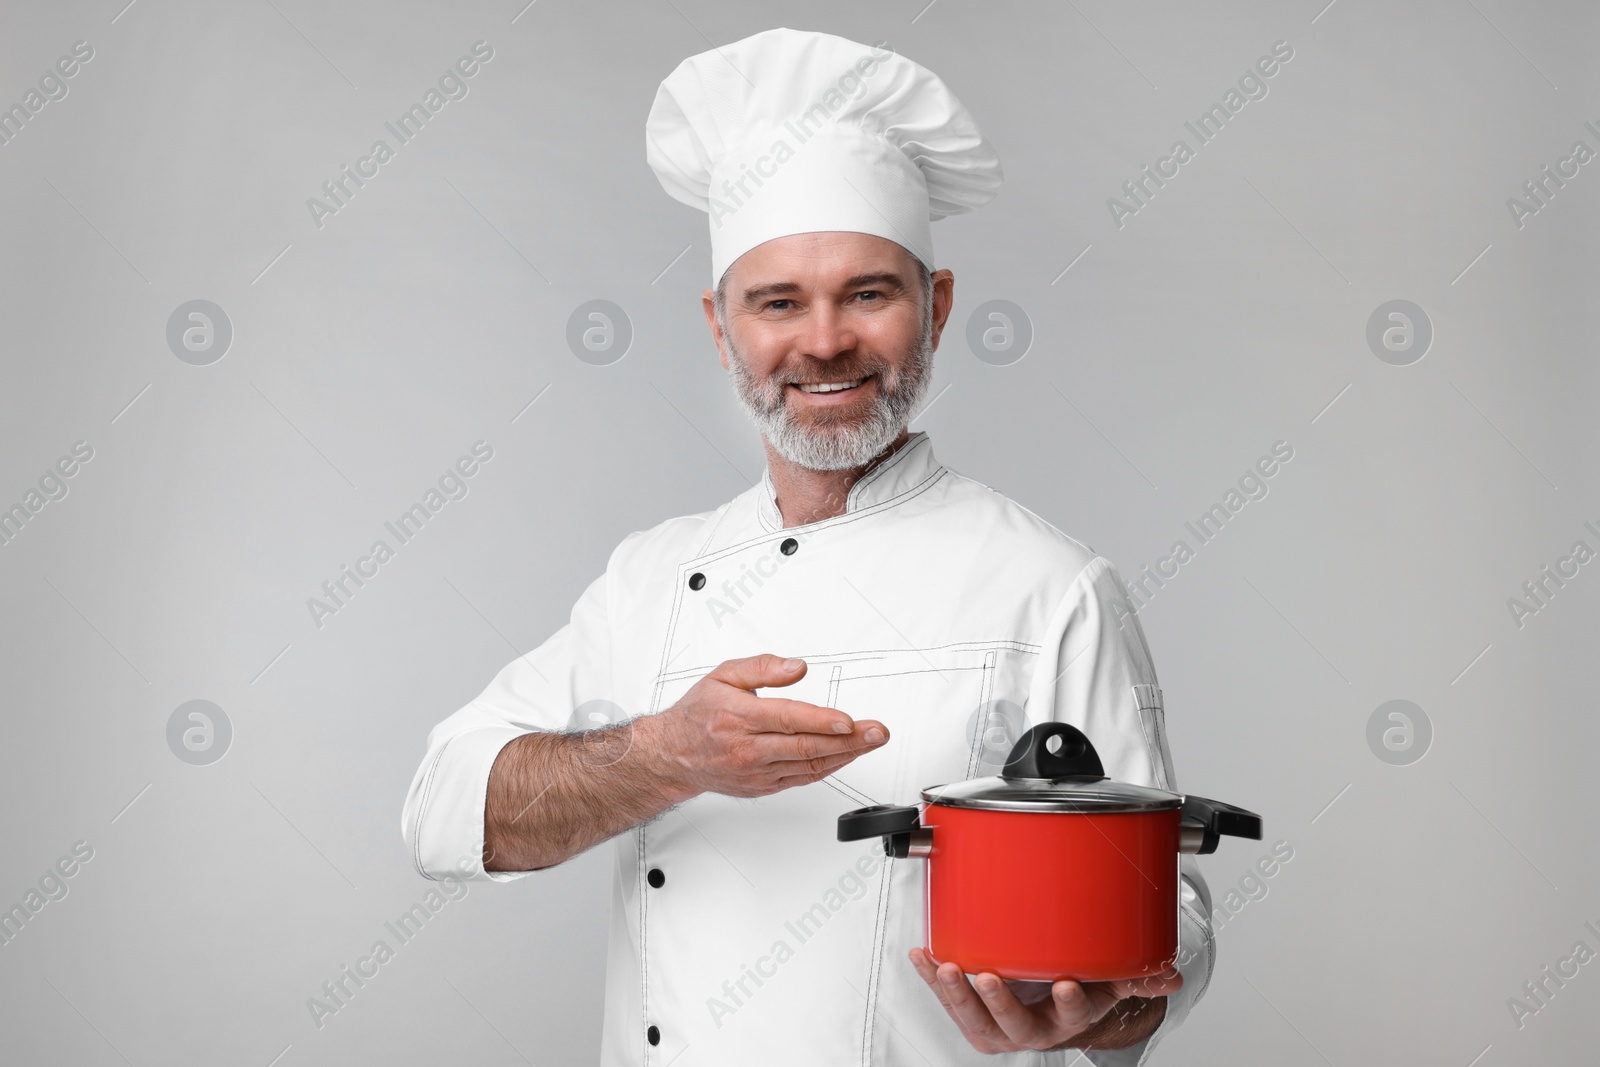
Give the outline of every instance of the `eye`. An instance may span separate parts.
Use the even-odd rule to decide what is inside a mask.
[[[782,308],[775,306],[781,304],[787,305],[793,302],[784,298],[780,298],[768,302],[764,307],[769,310],[787,310],[787,308]]]
[[[853,294],[858,297],[871,297],[880,298],[882,297],[882,293],[878,291],[863,291]],[[878,302],[876,301],[866,301],[869,302]]]

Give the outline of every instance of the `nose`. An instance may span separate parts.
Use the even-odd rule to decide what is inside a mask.
[[[808,312],[798,343],[799,353],[825,362],[854,351],[858,343],[858,339],[846,315],[830,301],[816,301]]]

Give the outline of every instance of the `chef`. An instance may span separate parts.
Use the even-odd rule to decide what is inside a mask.
[[[684,60],[660,86],[646,125],[647,159],[668,194],[710,214],[711,280],[703,310],[734,391],[760,432],[769,461],[761,481],[722,506],[628,535],[546,643],[506,665],[479,697],[435,726],[405,801],[401,831],[421,874],[512,882],[608,841],[615,860],[601,1060],[603,1067],[888,1064],[1069,1064],[1082,1048],[1095,1065],[1140,1064],[1203,993],[1213,962],[1209,894],[1190,857],[1181,858],[1179,955],[1169,973],[1141,981],[1024,983],[936,964],[922,949],[923,863],[884,856],[881,842],[837,842],[837,815],[865,804],[917,804],[921,788],[996,773],[1015,739],[1040,721],[1070,721],[1093,740],[1111,779],[1173,789],[1160,689],[1145,638],[1110,562],[1018,504],[941,464],[926,433],[910,432],[953,301],[953,273],[935,268],[930,222],[989,202],[1002,180],[998,158],[963,105],[933,73],[891,51],[820,33],[774,29]],[[1019,906],[1037,890],[1016,884]]]

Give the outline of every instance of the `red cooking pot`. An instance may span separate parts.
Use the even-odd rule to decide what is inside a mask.
[[[1011,979],[1101,981],[1149,976],[1171,969],[1178,953],[1178,853],[1212,853],[1223,835],[1260,840],[1263,826],[1259,815],[1214,800],[1110,781],[1090,740],[1070,724],[1051,722],[1034,727],[1013,746],[1001,774],[922,790],[923,807],[876,805],[839,816],[837,835],[842,842],[883,835],[887,855],[925,859],[926,949],[936,962],[956,962],[966,974],[987,972]]]

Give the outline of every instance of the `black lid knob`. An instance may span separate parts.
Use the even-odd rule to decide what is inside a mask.
[[[1105,777],[1103,766],[1094,747],[1085,734],[1067,723],[1048,722],[1035,726],[1021,737],[1010,752],[1000,775],[1005,778],[1027,778],[1053,780],[1072,778],[1083,780],[1099,780]]]

